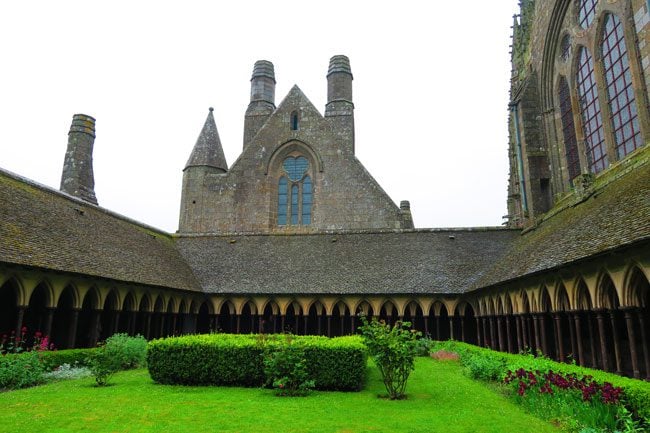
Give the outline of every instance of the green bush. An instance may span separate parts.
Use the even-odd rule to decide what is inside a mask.
[[[386,389],[391,400],[406,398],[405,390],[411,371],[415,368],[414,364],[416,352],[417,339],[420,333],[410,329],[410,323],[398,321],[393,327],[383,321],[378,321],[373,318],[371,322],[367,322],[366,316],[361,316],[363,324],[360,328],[369,352],[380,371]]]
[[[40,352],[40,358],[44,368],[47,371],[52,371],[63,364],[67,364],[71,366],[88,366],[88,359],[93,352],[97,350],[96,348],[91,348],[87,349],[73,349],[59,350]]]
[[[92,374],[95,378],[97,385],[102,386],[106,385],[110,379],[117,371],[145,366],[146,358],[146,351],[147,343],[143,336],[139,336],[131,337],[125,334],[115,334],[108,338],[104,344],[93,351],[88,358],[88,365]]]
[[[496,380],[502,380],[507,374],[508,370],[515,371],[520,368],[533,371],[539,370],[543,372],[551,370],[558,373],[567,374],[574,373],[579,376],[592,376],[594,380],[601,383],[608,382],[617,387],[621,387],[624,391],[623,404],[632,413],[635,418],[642,420],[645,424],[650,425],[650,383],[616,375],[615,374],[571,364],[560,363],[543,357],[535,357],[531,355],[519,355],[495,351],[464,343],[450,340],[442,342],[436,342],[433,350],[448,350],[459,354],[461,364],[469,369],[469,365],[476,356],[486,359],[485,362],[494,366],[501,365],[501,369]],[[490,375],[494,377],[492,370]]]
[[[0,389],[17,389],[36,385],[44,382],[44,375],[45,371],[39,360],[39,353],[35,351],[30,351],[17,354],[7,354],[0,357]]]
[[[293,342],[293,336],[287,336],[287,343],[283,345],[273,347],[266,350],[264,354],[264,371],[266,378],[266,385],[274,388],[278,396],[303,396],[308,394],[310,390],[314,388],[315,384],[314,380],[310,379],[305,356],[305,351],[302,344]]]
[[[261,336],[249,335],[211,334],[168,338],[151,341],[148,346],[147,361],[150,375],[154,381],[167,384],[244,386],[261,386],[265,383],[264,364],[264,352],[288,344],[284,335]],[[292,340],[303,348],[309,379],[314,381],[316,389],[327,390],[360,390],[364,382],[367,358],[366,350],[359,337],[348,337],[332,338],[309,336],[297,336]]]

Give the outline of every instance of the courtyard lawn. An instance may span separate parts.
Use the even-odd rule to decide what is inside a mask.
[[[195,387],[158,385],[152,382],[146,369],[119,373],[113,379],[111,387],[95,388],[92,379],[65,381],[28,389],[0,393],[0,432],[43,432],[52,433],[75,432],[183,432],[194,433],[233,432],[270,433],[293,432],[392,432],[493,432],[497,433],[558,432],[553,426],[533,417],[486,385],[463,376],[457,362],[441,362],[418,357],[415,371],[409,380],[407,401],[392,401],[376,397],[384,391],[377,369],[369,366],[369,382],[361,393],[316,392],[305,398],[276,397],[271,390],[248,388]]]

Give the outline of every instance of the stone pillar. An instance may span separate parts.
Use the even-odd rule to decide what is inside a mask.
[[[145,320],[144,335],[147,340],[151,340],[151,313],[146,311],[145,316]]]
[[[317,315],[317,335],[323,335],[322,330],[322,315],[318,314]]]
[[[52,326],[55,309],[53,308],[49,308],[48,307],[46,315],[47,314],[45,322],[45,326],[43,330],[42,330],[44,335],[51,337]]]
[[[481,317],[476,316],[476,324],[477,340],[477,344],[480,348],[482,346],[482,342],[481,323]]]
[[[540,333],[539,326],[539,315],[537,314],[532,314],[533,323],[533,327],[535,346],[535,352],[541,351]]]
[[[590,311],[586,311],[588,326],[589,337],[590,341],[591,361],[591,368],[598,368],[597,363],[596,351],[594,335],[593,328],[593,322],[592,315]]]
[[[497,351],[498,347],[496,338],[495,321],[495,317],[492,315],[490,315],[489,318],[490,335],[491,343],[490,348]]]
[[[96,346],[99,338],[99,330],[101,314],[101,310],[92,310],[91,315],[90,324],[90,328],[88,346],[92,348]]]
[[[545,356],[549,356],[548,343],[546,332],[546,318],[544,313],[541,313],[538,318],[541,335],[541,343],[542,351]]]
[[[165,331],[165,326],[168,316],[168,315],[164,313],[160,313],[159,333],[159,337],[164,337],[166,336]]]
[[[634,378],[639,379],[640,377],[640,372],[638,366],[637,350],[636,345],[636,340],[634,328],[634,319],[633,312],[629,309],[624,309],[624,315],[627,327],[631,360],[632,364],[633,374]]]
[[[575,332],[576,340],[578,351],[578,362],[580,366],[585,366],[583,349],[581,333],[581,325],[580,312],[578,311],[573,312],[573,317],[575,325]]]
[[[616,374],[622,375],[621,360],[620,348],[619,344],[617,327],[615,314],[615,310],[610,310],[609,313],[613,338],[615,356]]]
[[[507,349],[510,354],[511,353],[513,352],[512,344],[511,323],[511,317],[510,315],[506,315],[505,317],[504,315],[506,327]]]
[[[505,351],[505,347],[502,328],[503,322],[502,316],[497,316],[497,333],[499,342],[498,347],[501,352]]]
[[[241,322],[241,316],[240,314],[236,314],[236,334],[240,334],[240,332],[241,326],[240,328]],[[284,321],[284,315],[283,317],[283,323]]]
[[[17,318],[16,323],[15,334],[16,336],[20,336],[22,331],[24,316],[25,311],[27,307],[25,306],[18,306],[17,309]]]
[[[332,337],[331,330],[331,321],[332,317],[331,315],[327,315],[327,320],[326,318],[327,324],[327,335],[330,339]],[[342,333],[342,330],[341,331]]]
[[[70,312],[70,321],[68,330],[67,347],[71,349],[75,347],[78,321],[79,313],[79,309],[72,309]]]
[[[567,312],[567,318],[569,331],[570,335],[571,349],[571,354],[574,360],[578,357],[577,353],[578,351],[576,343],[575,327],[575,323],[574,321],[571,313]]]
[[[648,346],[648,341],[644,313],[642,309],[637,310],[637,314],[641,330],[642,348],[644,356],[645,365],[646,373],[646,380],[650,381],[650,349]]]
[[[120,310],[114,310],[114,312],[112,328],[111,332],[106,336],[109,337],[118,332],[119,332],[119,326],[120,314],[121,314]]]
[[[350,315],[351,329],[351,334],[355,334],[355,316]]]
[[[453,320],[454,316],[449,316],[450,335],[450,339],[453,340],[455,339],[454,334],[454,325]]]
[[[309,317],[308,315],[304,315],[304,321],[303,334],[306,335],[308,334],[308,321]]]
[[[435,316],[436,322],[436,340],[440,341],[440,316]]]
[[[606,371],[610,371],[609,360],[607,351],[606,336],[605,331],[604,316],[602,310],[599,310],[596,315],[599,333],[600,341],[600,347],[602,362],[602,368]]]
[[[562,316],[560,316],[560,313],[556,313],[552,316],[555,321],[555,336],[557,340],[557,353],[558,361],[564,362],[564,342],[562,338]]]
[[[517,348],[517,352],[521,352],[523,349],[523,338],[522,325],[521,316],[522,315],[518,314],[515,316],[516,328]]]

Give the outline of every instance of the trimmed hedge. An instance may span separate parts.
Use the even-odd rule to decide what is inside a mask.
[[[561,374],[574,373],[579,376],[590,375],[599,383],[608,382],[617,387],[621,387],[624,391],[624,405],[646,423],[650,424],[650,383],[643,381],[620,376],[600,370],[592,369],[572,364],[560,363],[546,358],[529,355],[520,355],[501,352],[460,342],[451,340],[442,342],[435,342],[431,351],[436,351],[442,349],[458,353],[461,363],[472,377],[485,380],[501,381],[506,375],[508,370],[515,371],[520,368],[533,371],[538,370],[545,372],[551,370]]]
[[[96,351],[96,348],[88,348],[86,349],[72,349],[48,351],[39,352],[40,359],[45,371],[51,371],[63,364],[68,364],[71,366],[77,365],[78,366],[88,366],[88,362],[90,355]]]
[[[265,380],[263,359],[264,351],[280,347],[287,344],[288,339],[304,348],[310,379],[314,380],[316,389],[325,390],[360,390],[365,380],[367,357],[366,348],[359,337],[346,337],[332,338],[312,336],[294,336],[274,335],[268,336],[221,334],[211,334],[168,338],[151,341],[148,346],[147,361],[149,372],[154,381],[165,384],[242,386],[254,387],[263,385]]]

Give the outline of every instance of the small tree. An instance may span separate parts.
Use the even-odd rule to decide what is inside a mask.
[[[390,400],[402,399],[406,398],[405,391],[409,375],[414,368],[414,361],[416,356],[417,342],[420,333],[410,329],[412,323],[399,321],[392,327],[383,321],[377,321],[374,317],[370,323],[363,314],[361,318],[363,325],[360,327],[364,341],[372,358],[379,369]]]

